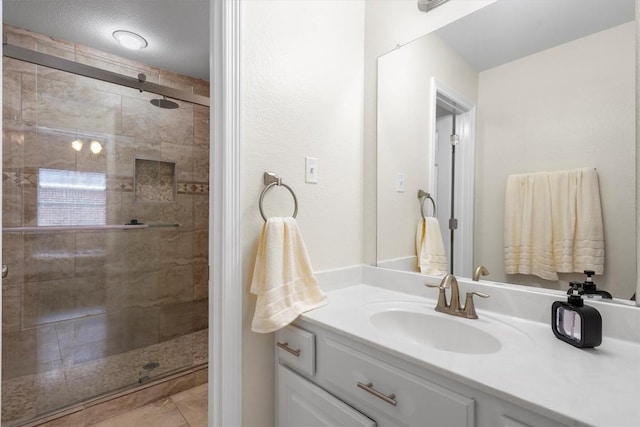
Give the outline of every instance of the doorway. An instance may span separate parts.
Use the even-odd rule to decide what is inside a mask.
[[[435,199],[437,208],[436,215],[439,221],[448,262],[448,271],[458,276],[471,277],[473,265],[473,210],[475,135],[475,106],[454,90],[434,78],[432,84],[433,91],[432,96],[433,125],[431,165],[432,193]]]

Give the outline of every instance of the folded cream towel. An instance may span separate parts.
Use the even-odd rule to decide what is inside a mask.
[[[505,273],[510,274],[532,274],[547,280],[558,280],[553,256],[551,218],[551,202],[547,174],[543,172],[508,176],[505,198],[504,229],[504,253]]]
[[[293,217],[286,218],[272,217],[267,220],[263,227],[259,243],[250,292],[258,296],[251,328],[254,332],[269,333],[277,330],[287,325],[297,318],[300,314],[326,304],[326,297],[322,292],[314,275],[308,255],[297,223]]]
[[[422,218],[418,224],[416,236],[416,251],[420,272],[424,274],[437,275],[445,275],[448,271],[446,255],[438,219],[432,216],[427,218]]]

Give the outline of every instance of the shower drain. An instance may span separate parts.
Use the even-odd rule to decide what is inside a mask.
[[[160,363],[156,362],[149,362],[142,366],[143,369],[148,370],[154,369],[160,366]]]
[[[151,380],[151,376],[149,375],[143,375],[147,372],[144,371],[149,371],[154,369],[160,366],[160,363],[156,362],[148,362],[142,366],[143,370],[139,372],[139,374],[138,383],[142,383]]]

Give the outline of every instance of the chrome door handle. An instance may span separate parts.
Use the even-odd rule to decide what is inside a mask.
[[[282,342],[277,342],[277,346],[288,352],[296,357],[299,357],[301,353],[301,349],[295,349],[291,348],[288,344],[288,342],[280,343]]]
[[[6,278],[8,274],[8,266],[6,264],[2,264],[2,278]]]
[[[378,391],[373,388],[373,384],[370,382],[366,384],[358,381],[357,386],[378,398],[393,406],[397,406],[397,402],[395,394],[386,395]]]

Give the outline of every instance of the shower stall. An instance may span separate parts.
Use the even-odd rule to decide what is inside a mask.
[[[3,61],[3,208],[2,261],[9,269],[2,283],[2,426],[14,426],[164,377],[194,370],[207,363],[209,140],[209,107],[49,67],[4,56]],[[134,79],[143,74],[148,84],[208,97],[209,82],[144,65],[85,47],[4,25],[6,43]]]

